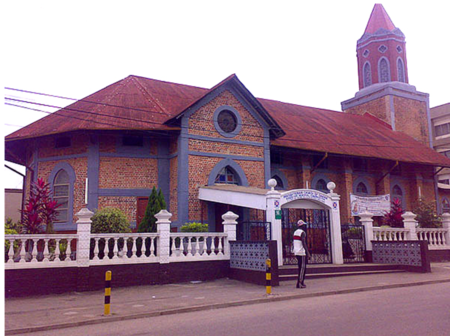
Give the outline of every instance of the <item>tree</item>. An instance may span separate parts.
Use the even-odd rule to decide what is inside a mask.
[[[166,209],[166,203],[163,195],[161,190],[157,191],[155,187],[153,187],[151,194],[150,194],[144,217],[140,223],[139,222],[138,232],[156,232],[156,220],[155,215],[161,211],[162,209]]]
[[[416,220],[418,221],[419,227],[424,228],[437,228],[442,227],[442,221],[440,217],[436,213],[435,206],[434,202],[427,202],[421,198],[419,201],[415,203],[413,209],[413,213],[417,215]]]
[[[400,228],[403,227],[403,220],[402,215],[404,212],[401,205],[401,201],[397,198],[395,199],[394,199],[391,206],[391,210],[390,212],[385,214],[383,221],[385,225],[389,225],[391,227],[396,227]]]
[[[22,224],[24,233],[35,234],[43,233],[43,226],[46,225],[45,233],[53,233],[53,223],[57,217],[57,209],[60,205],[56,201],[52,199],[49,184],[44,182],[43,178],[38,178],[37,182],[33,182],[31,185],[30,194],[29,198],[24,207],[24,210],[20,210],[23,214],[23,220]]]

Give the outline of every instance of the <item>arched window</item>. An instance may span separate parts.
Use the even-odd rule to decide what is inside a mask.
[[[397,67],[398,81],[401,82],[405,82],[405,75],[404,66],[403,62],[401,58],[398,58],[397,63]]]
[[[389,68],[389,64],[386,58],[382,58],[379,62],[379,81],[380,83],[385,82],[389,82],[391,81]]]
[[[69,200],[70,184],[69,175],[64,169],[59,170],[54,179],[53,188],[53,197],[56,202],[60,205],[57,209],[57,217],[56,222],[67,222],[68,218]]]
[[[364,63],[363,72],[364,88],[365,87],[372,85],[372,78],[371,71],[371,67],[369,62]]]
[[[396,199],[400,200],[401,204],[403,204],[403,192],[399,185],[395,185],[392,190],[392,197],[391,201],[394,201]]]
[[[450,213],[450,203],[448,199],[447,198],[443,198],[442,201],[442,212],[445,213]]]
[[[232,184],[239,185],[239,181],[235,173],[229,166],[222,168],[215,178],[215,183],[228,184]]]
[[[316,183],[315,188],[313,189],[327,193],[328,193],[328,190],[326,181],[323,179],[319,179]]]
[[[356,189],[356,193],[360,195],[368,195],[368,189],[366,185],[362,182],[361,182],[357,185]]]
[[[274,188],[277,190],[284,190],[284,185],[282,180],[278,175],[274,175],[272,178],[276,180],[277,184],[278,185]]]

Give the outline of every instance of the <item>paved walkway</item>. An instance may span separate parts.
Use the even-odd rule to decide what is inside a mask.
[[[111,301],[111,316],[103,316],[103,307],[104,295],[103,291],[89,292],[22,298],[10,298],[5,300],[5,323],[6,335],[10,335],[33,331],[44,330],[146,317],[242,305],[307,297],[343,294],[347,293],[410,286],[415,286],[433,283],[449,282],[450,287],[450,263],[432,263],[432,273],[408,273],[408,272],[338,277],[306,280],[307,288],[303,289],[295,289],[295,281],[287,281],[272,289],[272,295],[266,295],[265,286],[258,286],[228,279],[224,279],[208,282],[190,283],[122,288],[112,288]]]

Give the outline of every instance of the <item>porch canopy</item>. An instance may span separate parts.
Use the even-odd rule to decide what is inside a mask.
[[[208,201],[232,205],[256,209],[266,210],[267,206],[266,200],[267,194],[271,189],[266,189],[251,187],[240,186],[229,184],[217,184],[210,186],[204,186],[199,189],[199,200]]]

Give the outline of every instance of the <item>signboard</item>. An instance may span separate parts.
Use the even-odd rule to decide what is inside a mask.
[[[275,219],[280,220],[282,219],[282,215],[281,210],[275,210]]]
[[[281,196],[286,202],[290,202],[299,199],[311,199],[325,203],[329,200],[329,197],[322,193],[314,190],[294,190],[296,191],[289,192]]]
[[[386,212],[389,212],[391,207],[390,194],[385,195],[371,196],[359,196],[351,194],[350,193],[351,209],[352,216],[357,216],[364,212],[369,212],[376,216],[384,216]]]

